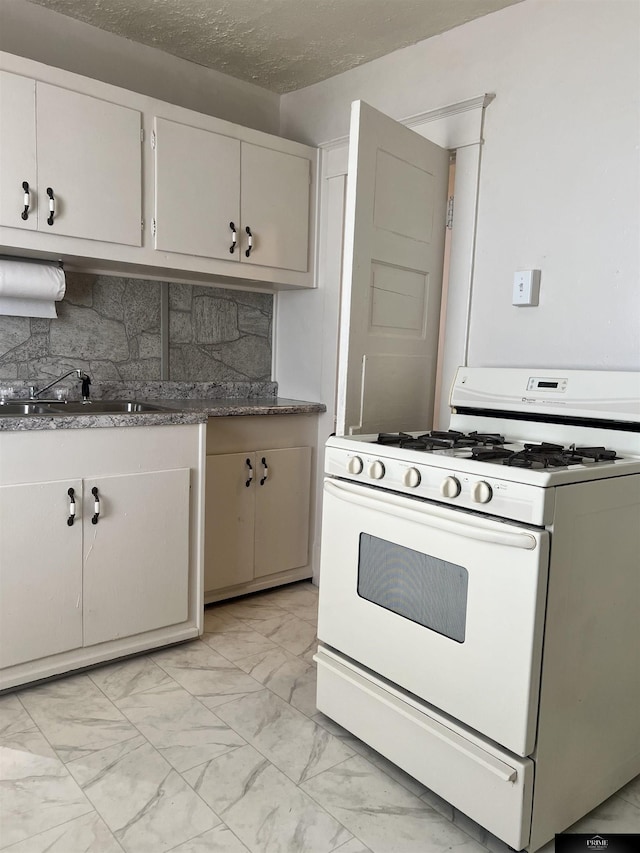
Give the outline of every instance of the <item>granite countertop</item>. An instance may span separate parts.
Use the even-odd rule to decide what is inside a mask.
[[[145,396],[134,392],[117,397],[112,394],[103,399],[134,399],[139,402],[152,402],[166,410],[159,412],[108,414],[91,414],[2,416],[0,406],[0,431],[97,428],[189,424],[205,423],[209,417],[293,414],[308,414],[325,412],[325,404],[268,396],[157,397],[151,393]],[[186,388],[162,390],[185,392]]]

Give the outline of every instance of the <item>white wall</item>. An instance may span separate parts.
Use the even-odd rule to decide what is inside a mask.
[[[279,95],[256,86],[123,38],[22,0],[0,0],[0,50],[18,55],[131,90],[193,110],[266,132],[279,134]]]
[[[640,175],[638,150],[640,119],[640,7],[637,0],[527,0],[523,2],[300,91],[281,97],[282,134],[314,145],[347,134],[350,102],[358,97],[398,119],[486,92],[496,93],[496,100],[487,108],[479,193],[478,231],[470,320],[469,364],[484,365],[640,369]],[[534,267],[542,270],[540,307],[519,309],[510,305],[513,271]]]

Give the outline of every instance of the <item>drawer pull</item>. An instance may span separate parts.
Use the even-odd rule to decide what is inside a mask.
[[[67,493],[69,498],[69,514],[67,520],[67,526],[73,526],[75,518],[76,512],[76,508],[75,493],[73,488],[69,488]]]
[[[100,512],[100,500],[98,490],[98,488],[94,486],[91,491],[94,498],[94,514],[91,521],[93,525],[97,525],[99,520]]]
[[[229,228],[231,229],[232,235],[232,242],[229,251],[232,255],[233,254],[237,245],[237,233],[236,226],[232,220],[229,224]]]
[[[30,190],[28,182],[24,181],[22,184],[22,188],[24,192],[24,196],[23,200],[24,208],[21,214],[21,219],[27,221],[31,204]]]
[[[246,467],[247,465],[249,471],[248,478],[245,484],[247,488],[251,485],[253,478],[253,468],[251,462],[249,458],[247,458],[246,461]]]
[[[55,206],[55,199],[53,189],[49,186],[46,191],[49,198],[49,217],[47,218],[47,222],[49,226],[53,226],[56,211]]]
[[[248,247],[245,252],[246,257],[249,258],[253,247],[253,236],[250,227],[246,226],[245,230],[247,235],[248,243]]]
[[[260,481],[260,486],[264,485],[268,478],[268,466],[265,457],[262,457],[261,462],[263,469],[263,475]]]

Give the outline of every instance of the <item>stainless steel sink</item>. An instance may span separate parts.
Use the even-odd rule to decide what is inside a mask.
[[[19,416],[32,415],[39,415],[50,414],[50,406],[46,404],[35,402],[23,402],[13,401],[0,404],[0,416],[11,415]]]
[[[50,416],[106,414],[141,413],[157,413],[171,410],[153,403],[128,400],[90,400],[85,402],[79,401],[47,403],[35,401],[11,401],[0,405],[0,416],[27,416],[31,415]]]

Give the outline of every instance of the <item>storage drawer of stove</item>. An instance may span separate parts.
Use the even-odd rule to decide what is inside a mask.
[[[492,743],[485,742],[421,705],[414,699],[336,655],[331,650],[320,647],[314,658],[318,665],[317,680],[317,708],[516,850],[524,848],[529,840],[533,787],[533,762],[499,749]]]

